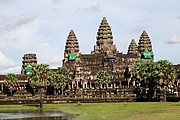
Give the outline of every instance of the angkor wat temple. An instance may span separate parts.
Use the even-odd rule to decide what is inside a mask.
[[[153,54],[151,41],[146,31],[143,31],[141,35],[138,44],[138,46],[133,38],[131,42],[130,42],[127,53],[119,52],[113,42],[113,37],[111,28],[107,21],[105,17],[104,17],[101,22],[100,24],[97,32],[96,43],[93,50],[88,54],[84,54],[80,52],[78,40],[73,30],[70,30],[69,34],[67,38],[64,53],[63,66],[66,66],[69,70],[69,82],[67,86],[67,90],[71,90],[75,88],[80,90],[87,89],[96,89],[97,86],[96,81],[96,73],[102,70],[107,71],[110,76],[111,76],[112,82],[107,85],[107,88],[120,88],[121,86],[125,86],[127,85],[127,81],[124,76],[125,71],[138,59],[145,58],[144,53],[146,51],[150,51],[148,52],[152,53],[149,58],[148,56],[147,59],[153,59]],[[25,54],[23,57],[21,74],[18,75],[20,87],[20,89],[24,89],[26,86],[28,81],[27,80],[27,76],[25,70],[26,67],[33,64],[37,64],[37,59],[36,54]],[[5,77],[5,75],[0,75],[0,91],[3,91],[3,81]]]
[[[104,17],[101,22],[98,29],[96,40],[96,44],[90,54],[82,54],[80,51],[79,47],[78,40],[73,30],[70,31],[68,36],[66,42],[64,53],[63,65],[68,67],[69,68],[69,72],[70,80],[69,87],[72,88],[77,87],[77,89],[92,88],[96,88],[96,73],[102,70],[107,71],[111,77],[112,81],[112,83],[108,84],[109,88],[122,86],[126,84],[127,83],[124,76],[125,70],[131,66],[137,59],[141,59],[143,57],[143,53],[145,50],[150,52],[153,53],[152,51],[152,47],[150,39],[146,31],[143,31],[141,35],[137,46],[136,42],[133,38],[128,48],[128,52],[125,54],[117,50],[116,45],[113,44],[113,37],[111,29],[105,17]],[[149,57],[153,58],[153,54]]]

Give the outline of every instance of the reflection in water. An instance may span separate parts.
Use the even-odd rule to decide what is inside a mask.
[[[30,111],[24,110],[22,111],[0,111],[0,120],[71,120],[73,116],[71,115],[67,115],[69,114],[62,113],[58,111],[51,110],[47,111],[48,110],[44,111],[38,111],[40,110]]]

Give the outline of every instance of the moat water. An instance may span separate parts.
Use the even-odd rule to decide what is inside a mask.
[[[44,111],[40,110],[36,110],[32,111],[28,110],[15,110],[9,111],[9,110],[7,111],[0,111],[0,120],[72,120],[73,118],[73,116],[69,114],[66,114],[56,110],[48,110]]]

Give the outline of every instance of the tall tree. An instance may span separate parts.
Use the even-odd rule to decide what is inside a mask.
[[[132,71],[133,77],[135,80],[137,79],[145,82],[146,86],[143,87],[149,87],[148,96],[149,100],[152,100],[153,96],[154,96],[155,88],[157,88],[158,85],[161,89],[164,97],[165,99],[167,84],[173,80],[175,76],[175,71],[172,63],[166,60],[161,60],[157,62],[153,62],[146,60],[138,60],[134,65]]]
[[[40,93],[40,108],[42,108],[42,89],[47,86],[48,83],[47,78],[47,74],[49,69],[49,65],[47,64],[38,64],[40,65],[35,65],[33,66],[31,71],[30,72],[28,76],[28,79],[31,85],[34,86],[39,89]]]
[[[100,71],[96,74],[96,82],[99,86],[100,94],[102,94],[101,91],[101,87],[104,83],[105,84],[107,88],[107,85],[106,84],[110,82],[111,79],[110,78],[109,73],[108,75],[107,71],[102,71],[104,70]]]
[[[151,72],[152,68],[151,70],[153,63],[148,60],[138,60],[138,62],[137,60],[132,68],[132,72],[131,70],[133,79],[138,80],[140,82],[144,81],[142,82],[146,83],[149,82],[147,81],[151,78],[151,74],[152,70]]]
[[[49,82],[54,88],[54,94],[58,93],[55,91],[59,91],[60,88],[61,90],[62,96],[63,94],[64,88],[65,88],[68,82],[68,68],[64,66],[63,67],[59,67],[56,72],[52,71],[49,71],[48,74],[48,78]]]
[[[18,79],[17,75],[13,74],[9,73],[11,74],[7,74],[4,81],[5,86],[6,86],[10,96],[13,96],[13,91],[14,93],[17,89],[18,83]]]
[[[168,90],[168,87],[167,87],[169,83],[172,83],[175,78],[175,70],[172,63],[166,60],[161,60],[157,62],[157,69],[158,67],[157,72],[158,73],[153,75],[153,76],[156,81],[157,81],[158,85],[159,86],[160,86],[162,93],[161,99],[162,101],[166,101],[166,94]]]
[[[166,60],[160,60],[159,62],[158,60],[158,65],[160,66],[157,66],[161,68],[157,71],[160,72],[156,75],[158,76],[154,76],[158,79],[160,80],[158,81],[160,84],[165,83],[163,84],[168,84],[169,82],[173,82],[172,81],[175,77],[175,70],[172,63]]]
[[[63,67],[59,67],[57,71],[58,76],[57,77],[56,86],[57,90],[59,88],[61,88],[62,96],[63,94],[64,88],[65,88],[68,82],[68,68],[65,66],[61,66]]]

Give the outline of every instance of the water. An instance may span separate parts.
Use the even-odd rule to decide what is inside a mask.
[[[0,120],[70,120],[74,117],[71,115],[67,114],[57,111],[52,110],[46,111],[48,110],[44,111],[39,110],[31,111],[25,110],[21,111],[23,110],[19,111],[14,111],[14,110],[12,111],[0,111]]]

